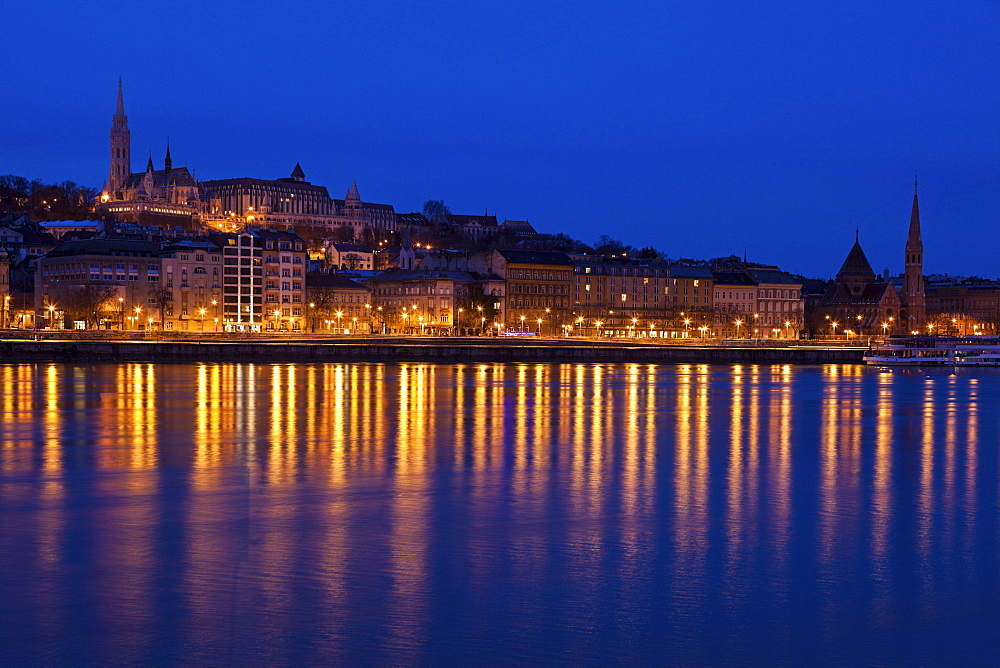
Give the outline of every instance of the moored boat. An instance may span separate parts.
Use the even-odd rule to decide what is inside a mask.
[[[868,365],[892,366],[1000,366],[1000,337],[984,336],[958,337],[940,336],[894,336],[886,339],[884,343],[873,347],[864,355],[864,360]]]

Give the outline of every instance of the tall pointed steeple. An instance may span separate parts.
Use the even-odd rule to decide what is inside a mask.
[[[293,181],[300,182],[305,182],[305,175],[299,163],[297,162],[292,172],[290,177]]]
[[[116,112],[115,117],[123,117],[125,116],[123,100],[122,79],[119,77],[118,84],[117,101]]]
[[[113,120],[110,136],[110,165],[108,183],[109,190],[112,194],[120,190],[131,173],[130,152],[130,135],[124,110],[122,86],[122,81],[119,77],[118,85],[116,111]]]
[[[170,147],[169,136],[167,139],[166,153],[164,162],[165,170],[170,171],[172,168],[172,160],[170,152]]]
[[[924,281],[922,264],[923,260],[923,253],[918,202],[918,184],[915,176],[913,197],[908,235],[905,247],[904,282],[901,299],[902,314],[910,331],[916,331],[923,332],[925,326],[926,312]]]
[[[146,173],[151,173],[155,171],[151,155],[151,153],[150,153],[146,169]]]

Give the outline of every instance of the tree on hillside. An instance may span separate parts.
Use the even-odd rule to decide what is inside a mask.
[[[423,206],[422,213],[430,221],[439,223],[444,222],[445,216],[452,213],[449,207],[445,204],[443,200],[427,200]]]
[[[594,244],[594,251],[599,254],[604,255],[619,255],[631,253],[634,249],[620,241],[605,234],[600,236]]]
[[[55,184],[47,184],[37,180],[29,180],[23,177],[9,174],[0,176],[0,213],[11,213],[26,214],[37,221],[64,219],[82,219],[93,218],[92,205],[97,193],[94,189],[85,187],[71,181],[65,181]]]

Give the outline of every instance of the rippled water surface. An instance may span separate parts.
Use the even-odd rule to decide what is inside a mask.
[[[998,441],[1000,376],[982,371],[969,374],[880,373],[861,367],[555,365],[436,366],[432,365],[0,364],[0,659],[5,663],[409,663],[484,662],[801,663],[806,661],[963,663],[997,660],[1000,620]]]

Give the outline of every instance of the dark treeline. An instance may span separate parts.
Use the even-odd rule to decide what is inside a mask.
[[[23,214],[38,222],[49,220],[78,220],[95,218],[91,208],[98,191],[67,180],[57,184],[46,184],[39,180],[31,180],[17,175],[0,175],[0,214],[8,213]]]

